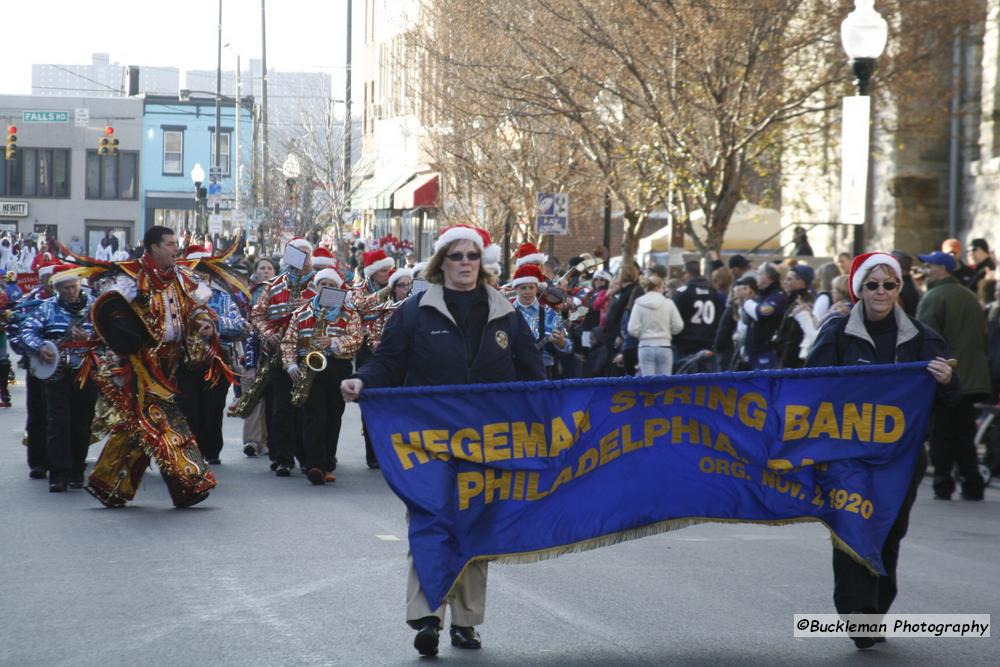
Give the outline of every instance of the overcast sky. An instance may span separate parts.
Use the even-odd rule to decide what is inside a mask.
[[[183,69],[214,69],[216,64],[218,1],[208,0],[40,0],[18,3],[5,14],[16,23],[4,25],[4,53],[0,62],[0,94],[31,94],[31,64],[90,64],[92,52],[108,53],[112,63],[177,67]],[[342,90],[346,32],[345,27],[347,0],[266,0],[268,68],[286,71],[324,71],[334,75],[335,90]],[[223,69],[235,70],[235,57],[238,52],[245,62],[261,55],[261,0],[223,0],[223,43],[231,43],[231,49],[223,49]],[[364,0],[353,0],[355,81],[360,71]]]

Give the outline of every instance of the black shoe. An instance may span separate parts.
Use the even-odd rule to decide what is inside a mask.
[[[438,652],[439,638],[439,629],[436,624],[436,617],[434,621],[426,623],[417,633],[414,642],[414,646],[421,655],[428,656],[436,656]]]
[[[951,496],[952,495],[948,494],[947,495],[939,493],[935,493],[934,498],[936,500],[950,501],[951,500]]]
[[[968,493],[964,491],[960,493],[962,500],[973,501],[982,501],[984,498],[984,494],[981,490],[978,494],[974,493]]]
[[[472,627],[467,627],[451,625],[450,632],[452,646],[464,649],[481,649],[481,640],[476,630]]]
[[[321,485],[325,484],[325,472],[318,468],[310,468],[306,474],[307,477],[310,483],[314,485]]]
[[[55,493],[58,492],[65,492],[67,489],[67,484],[64,482],[58,482],[50,482],[49,487],[49,492]]]
[[[45,468],[31,468],[29,474],[29,478],[34,479],[46,479],[48,475]]]
[[[69,481],[67,485],[69,489],[76,489],[76,490],[84,488],[84,482],[82,478],[77,479],[73,479]]]
[[[277,469],[279,464],[275,461],[272,460],[270,463],[270,470],[272,471],[276,471]]]
[[[368,468],[374,470],[380,469],[380,464],[376,461],[368,461],[367,464]]]
[[[275,472],[277,477],[287,477],[291,476],[291,470],[287,465],[279,464],[276,468]]]
[[[243,453],[248,457],[257,457],[257,452],[255,446],[251,444],[247,444],[243,449]]]
[[[218,458],[210,458],[212,459],[207,459],[207,463],[211,465],[221,465],[221,460]]]
[[[873,647],[876,643],[876,639],[872,637],[851,637],[857,649],[862,650],[868,649]]]

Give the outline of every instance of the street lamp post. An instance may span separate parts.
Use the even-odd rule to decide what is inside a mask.
[[[199,163],[195,163],[190,172],[190,176],[194,184],[195,192],[196,228],[196,232],[200,234],[206,233],[207,229],[207,224],[205,220],[205,216],[207,204],[207,190],[203,185],[205,178],[205,174],[204,170]]]
[[[854,241],[854,255],[864,253],[866,227],[868,223],[868,202],[871,195],[869,186],[870,172],[871,101],[869,95],[870,82],[877,60],[885,50],[888,38],[888,24],[874,7],[874,0],[855,0],[855,8],[841,24],[841,39],[845,51],[852,62],[852,68],[856,78],[857,96],[844,98],[842,153],[842,189],[841,218],[844,223],[855,224]]]

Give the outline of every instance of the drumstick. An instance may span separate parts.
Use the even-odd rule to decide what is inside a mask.
[[[946,360],[946,362],[952,369],[957,368],[958,364],[958,360],[953,358],[950,358]]]

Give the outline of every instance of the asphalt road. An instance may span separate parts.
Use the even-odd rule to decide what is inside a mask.
[[[241,452],[239,420],[227,419],[218,487],[207,502],[188,510],[173,510],[160,476],[149,472],[135,502],[125,510],[105,510],[83,490],[51,495],[44,481],[29,480],[22,445],[24,387],[13,387],[15,407],[0,413],[0,665],[239,665],[387,665],[428,663],[412,649],[412,632],[404,623],[406,540],[403,507],[376,472],[366,469],[357,408],[349,407],[343,431],[336,484],[312,488],[300,473],[281,480],[268,471],[266,459],[246,459]],[[997,632],[992,639],[893,639],[872,651],[858,652],[847,638],[795,639],[792,626],[793,613],[832,612],[829,538],[821,526],[706,525],[530,565],[492,567],[482,651],[459,651],[443,643],[438,661],[474,665],[824,665],[998,664]],[[994,486],[982,503],[934,501],[926,482],[912,514],[910,533],[902,545],[899,592],[894,613],[1000,613],[1000,491]]]

